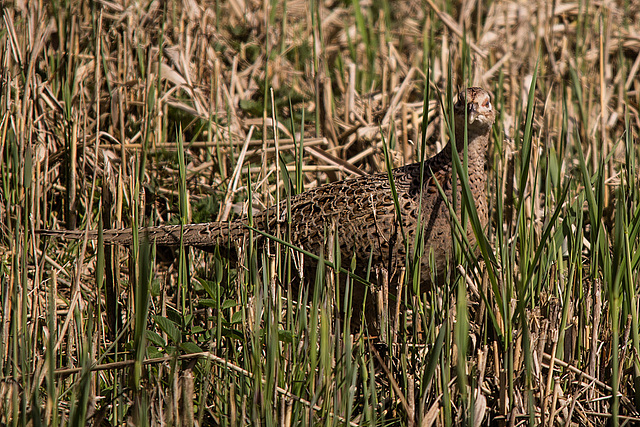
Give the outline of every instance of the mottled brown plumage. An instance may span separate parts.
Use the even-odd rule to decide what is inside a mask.
[[[357,272],[363,278],[370,258],[374,267],[390,268],[389,277],[405,264],[405,247],[387,173],[380,173],[332,183],[312,189],[291,198],[291,243],[317,255],[326,243],[325,234],[335,229],[344,262],[348,266],[354,255],[357,261]],[[420,189],[420,162],[392,170],[392,174],[398,195],[403,228],[412,254],[418,226],[424,227],[424,255],[421,260],[421,276],[423,287],[428,287],[430,280],[428,253],[433,250],[436,270],[442,273],[452,256],[451,226],[448,208],[441,197],[434,180],[438,181],[450,202],[452,198],[452,149],[456,149],[462,155],[466,117],[467,123],[469,184],[475,199],[477,210],[482,226],[486,226],[488,219],[485,164],[489,136],[495,117],[489,94],[481,88],[471,88],[460,93],[454,108],[456,143],[450,143],[438,154],[424,162],[422,201]],[[231,222],[196,224],[184,226],[183,244],[211,251],[217,247],[232,246],[229,242],[240,244],[248,234],[246,217]],[[284,203],[280,207],[280,218],[276,217],[276,206],[253,217],[255,227],[274,235],[278,219],[284,231],[287,226],[287,209]],[[180,241],[180,226],[160,226],[148,228],[140,233],[160,245],[178,246]],[[108,244],[130,245],[132,238],[131,229],[104,231],[104,239]],[[42,233],[68,238],[80,238],[84,233],[80,231],[45,231]],[[468,226],[467,238],[473,245],[476,237]],[[263,245],[265,239],[256,233],[258,244]],[[314,268],[315,264],[311,259],[305,261],[308,267]],[[95,238],[97,233],[91,232],[90,237]]]

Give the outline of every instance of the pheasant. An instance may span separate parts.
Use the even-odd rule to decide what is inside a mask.
[[[313,254],[319,254],[326,245],[328,233],[334,231],[345,264],[349,265],[352,258],[356,260],[355,274],[364,278],[369,265],[386,269],[390,277],[406,265],[406,251],[414,253],[417,233],[421,232],[424,249],[420,262],[421,289],[428,289],[431,284],[429,253],[433,253],[435,275],[440,279],[448,264],[452,262],[452,242],[450,212],[440,193],[436,180],[451,204],[454,185],[452,181],[452,151],[456,149],[462,159],[465,129],[467,133],[468,167],[469,186],[474,199],[481,226],[486,229],[488,218],[485,165],[489,138],[496,114],[487,91],[478,87],[471,87],[459,93],[454,109],[455,141],[451,141],[436,155],[424,161],[424,168],[418,162],[392,170],[391,174],[397,192],[399,210],[395,205],[388,173],[379,173],[327,184],[291,197],[289,210],[285,201],[253,216],[253,228],[273,234],[279,222],[283,231],[290,221],[290,243]],[[248,218],[244,217],[228,222],[213,222],[182,226],[182,244],[209,251],[241,244],[249,235]],[[142,229],[139,233],[158,245],[180,246],[181,225],[162,225]],[[104,243],[130,246],[132,240],[132,229],[104,230]],[[84,235],[84,231],[62,231],[40,230],[40,234],[76,240]],[[258,246],[264,246],[267,238],[255,232],[254,239]],[[467,227],[467,239],[473,247],[476,240],[471,227]],[[306,256],[305,269],[314,268],[318,263]],[[460,214],[460,184],[458,190],[458,217]],[[88,238],[97,239],[97,232],[91,231]]]

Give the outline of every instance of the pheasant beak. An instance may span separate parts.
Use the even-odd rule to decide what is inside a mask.
[[[470,103],[469,102],[467,114],[468,124],[473,124],[477,117],[478,117],[477,106],[474,102]]]

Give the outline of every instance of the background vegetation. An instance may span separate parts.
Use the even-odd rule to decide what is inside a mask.
[[[124,1],[36,0],[4,2],[0,12],[0,419],[2,425],[148,425],[335,424],[480,425],[499,424],[592,425],[640,422],[640,330],[638,323],[640,200],[637,171],[640,86],[640,6],[637,2],[393,1],[241,1]],[[416,295],[410,272],[398,302],[390,299],[382,341],[363,330],[352,330],[335,291],[335,271],[320,268],[313,292],[289,293],[298,254],[281,244],[273,251],[248,250],[237,265],[220,256],[186,249],[152,248],[137,240],[132,248],[115,248],[85,239],[72,242],[40,237],[35,229],[91,229],[222,220],[287,199],[289,195],[327,182],[410,163],[438,151],[448,139],[442,108],[457,88],[473,84],[491,90],[498,113],[489,156],[491,225],[485,233],[491,248],[479,263],[462,257],[444,287]]]

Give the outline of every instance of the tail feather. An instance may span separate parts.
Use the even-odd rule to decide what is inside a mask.
[[[242,224],[236,223],[227,223],[211,222],[213,223],[189,224],[184,226],[178,225],[166,225],[142,228],[138,231],[139,239],[146,239],[150,242],[166,246],[180,246],[181,228],[183,245],[204,248],[226,245],[230,239],[239,238],[244,233]],[[69,230],[37,230],[37,234],[71,240],[83,239],[86,233],[89,240],[95,240],[99,237],[96,231]],[[102,234],[105,243],[125,246],[133,244],[133,232],[131,228],[106,230]]]

